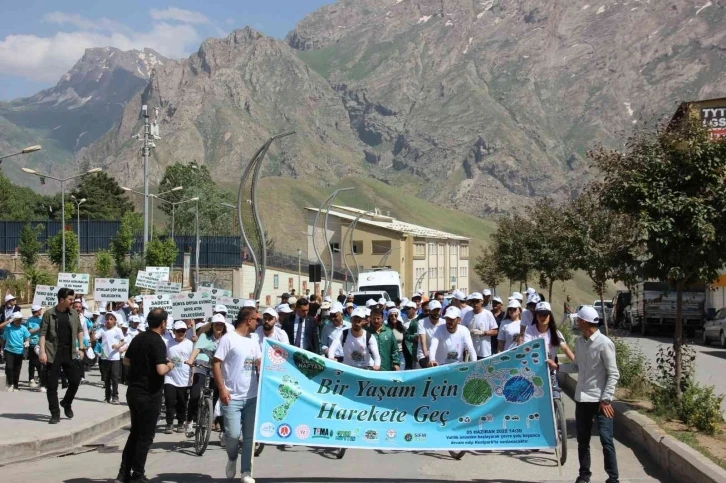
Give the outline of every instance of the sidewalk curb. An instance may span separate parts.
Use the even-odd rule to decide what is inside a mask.
[[[64,435],[50,435],[46,437],[27,439],[17,438],[17,440],[0,443],[0,466],[16,463],[40,457],[47,454],[68,452],[73,448],[80,446],[85,443],[96,439],[103,434],[108,433],[130,423],[130,412],[126,411],[103,420],[98,420],[77,428]],[[60,425],[67,424],[73,424],[73,420],[61,419]]]
[[[657,466],[672,478],[670,481],[681,483],[721,483],[726,482],[726,471],[702,454],[663,431],[655,422],[646,416],[632,409],[625,403],[615,401],[613,405],[615,409],[615,433],[619,440],[623,440],[645,451]],[[560,373],[558,377],[561,387],[573,399],[577,382],[576,377],[570,374]]]

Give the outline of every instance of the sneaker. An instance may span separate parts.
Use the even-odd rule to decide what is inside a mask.
[[[60,421],[60,415],[52,415],[49,421],[49,424],[58,424]]]
[[[250,472],[243,472],[241,476],[241,483],[255,483],[255,479],[252,477]]]
[[[29,388],[33,388],[34,389],[38,387],[38,384],[34,381],[36,380],[31,380],[29,383]]]
[[[130,475],[125,472],[126,471],[120,470],[114,482],[115,483],[128,483],[130,479]]]
[[[236,463],[237,465],[236,459],[234,460],[228,460],[225,470],[226,476],[229,479],[233,479],[236,475]]]
[[[177,425],[175,431],[177,433],[183,433],[185,430],[184,425],[180,423],[180,424]]]
[[[9,392],[14,392],[15,390],[13,386],[6,386],[6,391]]]
[[[72,419],[74,416],[74,414],[71,407],[71,404],[62,402],[60,402],[60,406],[64,409],[65,416],[69,419]]]
[[[185,436],[188,437],[193,437],[195,433],[194,423],[192,421],[188,421],[185,425]]]
[[[43,393],[47,393],[47,389],[48,388],[40,386],[39,391]]]
[[[575,483],[590,483],[590,480],[580,476],[576,479]]]
[[[116,405],[120,404],[118,398],[114,398],[111,400],[111,404],[113,405]]]
[[[133,476],[129,479],[129,483],[149,483],[150,481],[145,475],[141,475],[139,476]]]
[[[173,432],[173,425],[171,424],[167,424],[165,430],[165,434],[172,434]]]

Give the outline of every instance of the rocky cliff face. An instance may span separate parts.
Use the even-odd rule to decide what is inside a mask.
[[[418,196],[480,215],[505,211],[525,202],[529,197],[545,195],[565,196],[580,186],[590,174],[584,154],[596,142],[617,143],[622,132],[642,120],[672,114],[681,100],[726,96],[726,76],[722,75],[726,52],[726,4],[723,0],[694,2],[675,0],[667,2],[626,1],[484,0],[341,0],[308,16],[287,36],[287,42],[309,66],[326,78],[342,98],[357,137],[365,144],[365,161],[375,165],[374,175],[386,180],[404,171],[428,182]]]
[[[141,131],[140,108],[143,102],[151,107],[158,106],[161,137],[153,151],[152,178],[158,182],[166,164],[195,161],[207,164],[218,182],[234,183],[253,154],[272,134],[295,129],[298,134],[273,145],[263,168],[265,173],[312,179],[315,183],[332,182],[340,177],[361,172],[363,153],[360,143],[350,128],[350,121],[341,99],[323,78],[301,61],[285,43],[265,36],[247,27],[232,33],[224,39],[211,39],[204,42],[197,53],[182,61],[170,61],[156,67],[146,89],[133,98],[124,111],[121,122],[102,139],[79,153],[77,160],[82,166],[102,166],[127,183],[140,186],[142,178],[139,144],[130,137]]]

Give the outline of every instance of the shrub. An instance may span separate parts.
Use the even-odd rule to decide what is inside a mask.
[[[67,230],[65,233],[65,267],[67,272],[73,272],[77,269],[79,247],[78,240],[74,232]],[[63,253],[62,248],[62,231],[59,231],[56,235],[48,239],[48,256],[52,263],[62,270]]]
[[[100,250],[96,253],[95,266],[95,276],[99,278],[110,278],[113,274],[114,262],[113,257],[109,251],[105,250]]]
[[[719,428],[719,424],[723,421],[721,410],[721,404],[724,398],[723,395],[715,396],[713,386],[703,386],[694,382],[684,391],[681,402],[678,406],[678,417],[686,424],[693,426],[700,431],[712,435],[716,433]]]
[[[25,277],[30,284],[30,294],[31,300],[37,285],[55,285],[57,279],[53,277],[50,273],[44,270],[38,268],[32,267],[27,267],[24,272]]]
[[[575,336],[573,333],[573,331],[568,319],[565,323],[559,325],[559,329],[563,336],[568,347],[574,351],[575,347]]]
[[[645,355],[639,346],[635,348],[630,347],[626,342],[618,338],[613,338],[616,351],[616,362],[620,375],[619,386],[629,389],[631,397],[643,396],[647,394],[650,387],[649,376],[651,372],[651,368]]]

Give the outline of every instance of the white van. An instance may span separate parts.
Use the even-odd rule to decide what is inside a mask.
[[[364,272],[360,273],[358,280],[358,285],[357,290],[363,292],[383,291],[387,292],[391,300],[400,300],[402,297],[402,288],[399,273],[392,270],[376,270],[378,271]]]

